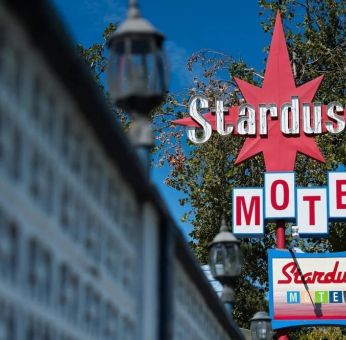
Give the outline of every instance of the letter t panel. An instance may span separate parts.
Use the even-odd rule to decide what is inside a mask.
[[[233,233],[240,237],[262,237],[264,233],[263,199],[263,188],[234,188],[233,191],[232,214],[233,216]]]
[[[299,229],[299,237],[320,237],[328,235],[328,224],[327,201],[327,189],[322,187],[316,188],[297,188],[297,225]]]

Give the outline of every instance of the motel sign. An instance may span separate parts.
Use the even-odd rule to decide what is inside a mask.
[[[278,250],[270,249],[268,253],[269,277],[269,305],[273,328],[276,329],[284,327],[315,325],[335,325],[346,326],[346,252],[310,254],[308,253],[294,253],[287,250]]]
[[[328,235],[328,223],[330,220],[337,221],[346,220],[346,172],[328,172],[328,187],[315,187],[297,188],[295,182],[295,172],[290,172],[274,173],[268,172],[264,176],[264,188],[234,188],[232,200],[233,212],[233,230],[234,234],[240,237],[246,237],[263,236],[265,221],[276,220],[280,219],[295,222],[299,229],[299,235],[302,237],[316,237]]]

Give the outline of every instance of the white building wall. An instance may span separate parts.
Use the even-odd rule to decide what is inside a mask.
[[[226,332],[221,326],[218,321],[209,308],[205,300],[196,286],[196,283],[191,280],[189,276],[185,271],[180,262],[176,259],[174,266],[174,281],[173,304],[173,313],[174,317],[173,324],[173,340],[188,340],[192,339],[197,340],[217,340],[230,339]]]
[[[142,211],[130,187],[124,181],[113,163],[107,158],[89,126],[83,120],[78,107],[34,48],[16,20],[0,6],[0,269],[2,273],[0,283],[0,339],[139,339],[141,335],[142,302],[139,298],[145,288],[141,286],[142,250]]]

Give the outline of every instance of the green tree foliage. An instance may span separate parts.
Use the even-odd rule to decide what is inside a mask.
[[[106,53],[107,49],[106,44],[108,39],[113,32],[117,29],[117,25],[111,22],[104,30],[102,36],[102,43],[95,43],[88,47],[85,47],[80,44],[77,44],[76,49],[77,53],[85,63],[90,70],[95,82],[100,88],[103,93],[104,93],[106,102],[110,109],[110,110],[126,131],[129,127],[129,121],[127,115],[123,111],[116,108],[113,103],[108,93],[105,89],[104,82],[104,76],[107,69],[107,55]]]
[[[183,147],[185,140],[185,129],[171,126],[171,121],[187,114],[188,100],[191,95],[201,93],[207,96],[213,105],[215,98],[222,98],[227,106],[238,105],[244,101],[232,78],[235,76],[257,85],[261,84],[263,71],[250,68],[244,61],[235,59],[217,51],[201,50],[191,55],[187,66],[192,75],[196,74],[193,87],[182,94],[167,94],[166,100],[162,106],[152,112],[152,118],[155,124],[157,144],[155,151],[157,163],[162,165],[167,160],[171,170],[166,180],[166,184],[180,191],[184,197],[179,202],[190,210],[182,219],[192,223],[191,246],[201,263],[207,263],[207,246],[219,230],[222,214],[231,222],[231,191],[233,187],[263,186],[264,161],[261,155],[251,159],[238,166],[234,166],[234,160],[245,140],[240,137],[224,137],[214,134],[208,142],[202,145],[195,145],[187,141],[187,147]],[[263,19],[262,28],[271,34],[276,12],[280,8],[283,19],[292,65],[298,85],[324,74],[324,80],[315,100],[326,103],[337,101],[345,106],[345,89],[346,71],[345,48],[345,2],[341,0],[285,0],[279,1],[259,0]],[[275,241],[274,235],[275,225],[267,224],[264,239],[243,239],[241,245],[244,256],[243,272],[236,290],[236,298],[234,314],[236,320],[242,327],[249,327],[249,320],[256,311],[267,309],[266,294],[268,290],[266,249],[274,247]],[[326,185],[326,171],[334,170],[345,161],[345,132],[338,135],[327,134],[316,138],[326,160],[325,166],[302,155],[298,156],[296,167],[298,185]],[[328,240],[294,241],[296,245],[307,251],[345,251],[346,223],[333,223],[330,227],[330,236]],[[93,72],[96,80],[102,83],[102,75],[106,67],[104,44],[93,44],[90,48],[76,47]],[[321,329],[296,331],[291,334],[292,339],[327,339],[339,339],[340,329],[327,328]],[[113,25],[108,28],[103,35],[104,39],[117,27]],[[120,119],[128,125],[128,121],[122,112],[116,112]],[[288,224],[287,235],[291,232]],[[294,243],[288,235],[289,242]]]
[[[345,329],[342,329],[338,327],[310,327],[303,329],[290,333],[290,339],[293,340],[344,340],[346,336],[346,333]]]
[[[102,43],[95,43],[88,47],[84,47],[80,44],[77,44],[76,49],[77,47],[77,52],[85,62],[90,69],[97,83],[103,88],[102,83],[100,78],[102,74],[106,71],[107,65],[107,59],[105,54],[106,46],[107,41],[110,36],[116,29],[117,25],[111,22],[105,29],[102,35]]]
[[[226,216],[227,221],[231,221],[231,191],[234,186],[258,186],[262,185],[263,160],[260,156],[250,160],[239,166],[234,166],[234,157],[238,152],[244,141],[241,137],[226,138],[214,133],[210,140],[202,145],[194,145],[188,141],[188,150],[176,149],[177,153],[170,156],[169,161],[172,170],[170,175],[167,179],[167,184],[184,193],[185,197],[180,203],[190,205],[191,211],[188,219],[193,226],[191,246],[202,264],[208,262],[208,245],[220,228],[221,216]],[[200,67],[203,76],[195,79],[194,86],[187,95],[202,93],[208,97],[210,103],[214,103],[216,98],[222,98],[226,105],[239,105],[243,100],[232,77],[237,76],[250,82],[259,84],[261,78],[243,62],[214,51],[202,50],[191,56],[188,65],[191,70]],[[266,263],[266,247],[273,245],[273,238],[269,232],[267,237],[261,241],[254,239],[247,239],[242,242],[242,246],[244,257],[243,274],[239,281],[236,296],[234,315],[238,323],[242,326],[248,326],[248,321],[254,313],[260,309],[268,309],[264,294],[267,288]]]
[[[239,166],[234,166],[234,158],[238,153],[244,139],[237,137],[222,137],[215,133],[208,142],[202,145],[194,145],[188,142],[188,150],[178,149],[176,156],[170,155],[169,161],[172,167],[172,171],[166,183],[186,194],[181,203],[191,207],[188,217],[193,229],[190,235],[192,239],[191,245],[202,264],[207,262],[207,246],[218,231],[222,214],[230,221],[231,211],[230,194],[233,187],[261,186],[264,169],[262,155],[252,159]],[[301,1],[287,0],[280,3],[291,60],[297,83],[301,84],[324,74],[324,81],[315,99],[326,103],[337,101],[345,106],[345,90],[344,86],[346,78],[345,43],[345,3],[341,1],[325,1],[311,0]],[[221,98],[229,105],[237,105],[243,100],[232,79],[236,76],[256,84],[261,84],[261,72],[257,73],[243,62],[217,52],[203,50],[191,56],[188,65],[189,69],[198,68],[202,76],[195,80],[195,85],[187,94],[204,93],[212,104],[216,98]],[[267,270],[266,249],[274,245],[274,226],[268,224],[264,240],[246,239],[241,243],[244,256],[243,273],[236,292],[235,317],[240,325],[248,326],[248,321],[254,312],[265,307],[264,295],[267,290]],[[345,141],[345,132],[338,135],[324,135],[316,139],[326,159],[325,166],[303,155],[298,156],[296,167],[298,185],[326,185],[326,171],[334,170],[345,161],[344,149]],[[330,227],[331,232],[329,240],[320,240],[296,241],[292,243],[307,251],[339,251],[345,249],[345,223],[333,223]],[[263,29],[271,33],[278,5],[277,1],[261,1],[260,4],[263,10]]]

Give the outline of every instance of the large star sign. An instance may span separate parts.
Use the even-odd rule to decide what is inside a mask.
[[[283,104],[291,102],[292,97],[299,97],[300,112],[302,103],[311,103],[321,83],[323,76],[314,79],[300,86],[296,86],[290,62],[281,20],[279,11],[277,15],[269,53],[262,87],[258,87],[239,79],[235,78],[237,84],[247,103],[256,108],[256,116],[258,113],[258,108],[260,104],[265,104],[276,103],[279,112]],[[285,135],[280,128],[280,113],[277,117],[268,117],[267,126],[267,136],[259,135],[258,127],[255,135],[247,137],[235,162],[237,164],[242,162],[262,152],[267,171],[293,171],[297,153],[299,152],[320,162],[326,162],[313,137],[306,134],[302,131],[295,135]],[[236,124],[239,107],[230,107],[227,115],[225,115],[225,124]],[[191,117],[174,121],[175,124],[189,126],[199,126]],[[210,112],[203,116],[211,123],[213,130],[216,129],[215,115]],[[322,105],[322,121],[326,119],[326,105]],[[300,124],[301,126],[302,113],[300,113]],[[258,115],[256,120],[258,123]]]
[[[250,84],[239,79],[235,79],[238,86],[246,101],[256,107],[261,103],[276,103],[279,109],[282,104],[289,102],[293,95],[299,97],[300,102],[310,103],[313,99],[317,91],[322,80],[323,76],[317,78],[296,88],[292,71],[280,16],[278,12],[275,25],[262,88],[257,87]],[[268,119],[268,138],[262,138],[257,134],[255,138],[247,138],[236,160],[237,164],[261,152],[263,152],[266,167],[267,171],[293,171],[297,152],[300,152],[323,163],[324,159],[313,138],[309,137],[302,133],[298,136],[293,136],[289,138],[282,133],[280,129],[280,123],[278,119]]]

